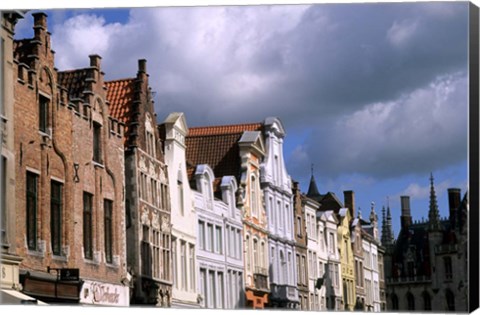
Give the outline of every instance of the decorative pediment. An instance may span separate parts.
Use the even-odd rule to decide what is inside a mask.
[[[238,144],[241,150],[253,151],[255,153],[260,157],[263,157],[265,154],[265,147],[263,139],[261,135],[260,131],[245,131],[239,141]]]
[[[275,117],[269,117],[265,119],[264,124],[266,130],[274,133],[277,137],[282,138],[286,135],[286,133],[283,125],[279,118]]]

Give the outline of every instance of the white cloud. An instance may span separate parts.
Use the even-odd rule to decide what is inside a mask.
[[[403,46],[414,36],[418,26],[418,21],[413,20],[409,19],[406,19],[401,21],[394,21],[393,25],[388,29],[387,34],[387,40],[395,46]]]

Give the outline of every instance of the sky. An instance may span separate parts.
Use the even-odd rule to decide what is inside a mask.
[[[170,112],[185,112],[188,126],[197,126],[259,122],[270,116],[279,117],[287,132],[284,144],[284,156],[289,174],[307,191],[313,163],[313,173],[321,193],[333,192],[343,201],[343,190],[353,190],[363,218],[368,218],[373,201],[380,222],[382,206],[389,205],[392,211],[395,235],[400,231],[400,195],[410,195],[413,220],[428,218],[430,173],[434,176],[439,209],[442,217],[448,216],[447,188],[457,187],[466,192],[468,172],[468,3],[431,2],[427,3],[389,3],[187,7],[175,7],[107,9],[46,10],[57,68],[61,70],[88,67],[88,54],[99,54],[102,58],[102,68],[107,80],[135,77],[137,69],[137,59],[146,58],[151,88],[155,93],[157,120],[160,124]],[[33,36],[31,11],[17,26],[16,39]]]

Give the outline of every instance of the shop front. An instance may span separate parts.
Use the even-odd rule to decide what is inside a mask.
[[[106,283],[98,281],[83,280],[83,284],[80,293],[80,303],[90,305],[113,306],[129,306],[129,286]]]
[[[26,270],[20,270],[20,282],[22,286],[22,293],[48,303],[51,304],[77,304],[79,301],[80,290],[82,283],[82,281],[78,279],[66,280],[62,279],[58,276],[45,272]]]

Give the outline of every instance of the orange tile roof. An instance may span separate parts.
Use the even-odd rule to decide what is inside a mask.
[[[243,133],[243,131],[253,131],[260,130],[263,124],[260,123],[246,123],[248,124],[226,125],[215,126],[197,127],[193,127],[189,128],[188,136],[191,137],[197,136],[212,135],[230,134],[235,133]]]
[[[240,174],[240,160],[238,143],[244,131],[254,131],[262,129],[262,123],[249,123],[251,124],[228,125],[218,126],[196,127],[189,128],[189,132],[186,138],[186,156],[189,161],[195,165],[202,164],[208,164],[212,169],[217,179],[215,190],[218,190],[219,183],[219,178],[230,175],[235,176],[238,181]]]
[[[75,70],[71,70],[58,72],[58,84],[62,86],[67,89],[70,99],[77,98],[83,98],[83,93],[85,89],[86,80],[88,76],[89,69],[77,69]]]
[[[120,121],[127,125],[130,117],[131,105],[134,95],[134,86],[135,78],[128,78],[105,82],[107,89],[107,99],[109,102],[109,107],[110,115]]]

